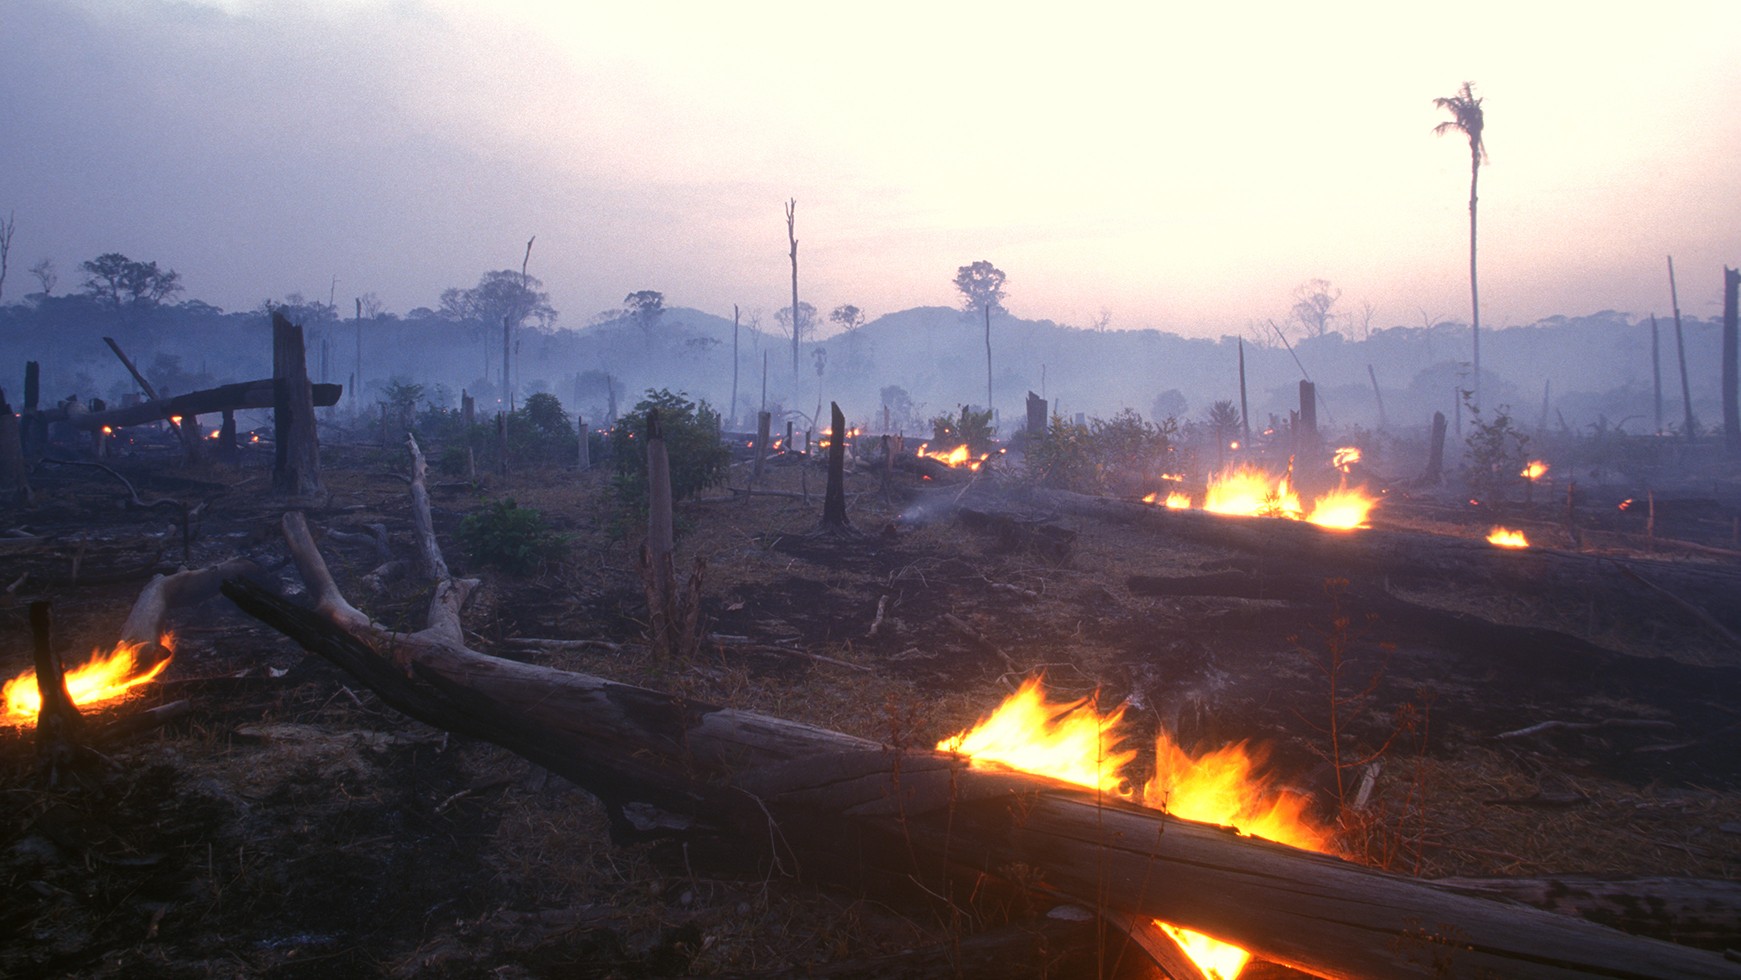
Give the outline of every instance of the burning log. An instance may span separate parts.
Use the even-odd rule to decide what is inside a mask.
[[[1030,489],[1030,501],[1049,510],[1116,522],[1148,524],[1183,538],[1250,553],[1273,567],[1314,570],[1315,578],[1373,576],[1489,584],[1520,595],[1593,597],[1611,609],[1638,608],[1645,598],[1620,569],[1630,569],[1706,611],[1732,629],[1741,629],[1741,608],[1731,598],[1741,590],[1741,569],[1724,565],[1646,558],[1587,555],[1540,548],[1502,550],[1477,539],[1459,539],[1419,532],[1375,528],[1349,532],[1327,530],[1305,522],[1231,516],[1167,508],[1048,489]]]
[[[1327,976],[1424,976],[1484,974],[1526,978],[1593,974],[1634,977],[1735,977],[1741,969],[1709,953],[1620,933],[1593,923],[1468,894],[1199,824],[1041,776],[976,765],[953,753],[900,748],[779,718],[709,704],[594,677],[489,657],[466,647],[457,614],[473,582],[438,581],[425,630],[405,635],[372,623],[340,595],[298,512],[283,519],[291,553],[317,605],[305,609],[243,579],[224,582],[223,591],[246,611],[363,680],[390,705],[434,726],[492,741],[566,777],[602,799],[618,828],[677,826],[725,834],[740,852],[747,842],[782,868],[793,858],[835,865],[843,874],[929,877],[961,868],[994,877],[1021,866],[1028,888],[1123,919],[1159,919],[1237,943],[1263,958]]]
[[[1588,922],[1469,895],[1177,818],[1024,773],[972,766],[948,754],[900,749],[782,719],[711,705],[593,677],[492,658],[466,649],[456,637],[392,634],[355,614],[341,617],[327,579],[316,590],[325,612],[303,609],[245,581],[226,582],[223,590],[244,609],[364,680],[388,703],[427,723],[501,744],[596,793],[624,824],[638,803],[770,849],[774,861],[856,853],[898,866],[909,853],[917,864],[884,870],[930,873],[952,862],[993,875],[1016,864],[1037,870],[1045,891],[1058,898],[1170,922],[1230,940],[1269,960],[1328,976],[1417,976],[1487,974],[1529,978],[1591,974],[1637,977],[1735,977],[1741,969],[1709,953],[1620,933]]]

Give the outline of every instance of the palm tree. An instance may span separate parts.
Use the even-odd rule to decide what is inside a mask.
[[[1434,129],[1436,136],[1455,131],[1467,135],[1471,154],[1471,185],[1469,201],[1470,231],[1470,281],[1472,305],[1472,329],[1474,368],[1474,398],[1472,404],[1478,408],[1480,404],[1479,311],[1476,262],[1477,222],[1477,184],[1479,168],[1486,156],[1483,138],[1484,117],[1482,99],[1473,95],[1471,82],[1465,82],[1456,95],[1434,99],[1435,107],[1451,111],[1453,118],[1440,123]]]

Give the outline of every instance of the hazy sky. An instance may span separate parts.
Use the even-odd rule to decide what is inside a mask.
[[[1665,255],[1674,254],[1686,313],[1719,313],[1721,266],[1741,259],[1741,4],[1258,4],[1209,12],[1166,3],[864,4],[859,14],[832,3],[584,3],[436,0],[0,0],[0,208],[17,214],[6,299],[36,288],[26,268],[47,256],[74,289],[80,261],[113,250],[180,270],[189,296],[238,310],[296,291],[340,304],[373,290],[393,312],[436,303],[441,290],[520,263],[527,237],[537,235],[530,265],[571,327],[640,288],[729,317],[733,303],[771,315],[790,296],[783,202],[797,198],[801,297],[823,310],[850,302],[875,315],[918,305],[955,305],[955,268],[983,257],[1006,271],[1011,312],[1083,325],[1104,307],[1113,324],[1214,336],[1287,311],[1297,284],[1320,276],[1342,288],[1344,309],[1374,304],[1377,326],[1467,317],[1468,145],[1459,134],[1436,138],[1433,100],[1471,79],[1486,102],[1489,161],[1480,178],[1482,322],[1497,326],[1604,309],[1668,312]]]

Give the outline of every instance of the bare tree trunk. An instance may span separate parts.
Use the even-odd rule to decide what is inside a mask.
[[[19,418],[5,398],[3,390],[0,390],[0,494],[11,494],[14,503],[25,504],[31,503],[32,495],[28,480],[28,468],[23,450],[22,429]]]
[[[1443,412],[1435,412],[1432,420],[1428,461],[1420,482],[1426,485],[1437,485],[1442,482],[1444,450],[1447,432],[1447,421]]]
[[[1480,333],[1477,264],[1477,185],[1481,154],[1479,144],[1472,144],[1471,190],[1469,203],[1470,225],[1470,280],[1472,307],[1472,337],[1474,378],[1473,391],[1473,403],[1478,409],[1481,404],[1481,380]]]
[[[318,438],[311,386],[307,375],[302,329],[275,312],[272,316],[274,347],[274,371],[275,393],[274,416],[275,444],[274,491],[297,501],[319,506],[328,496],[321,479]]]
[[[361,297],[355,299],[355,354],[351,393],[351,402],[353,413],[360,412],[360,389],[363,383],[362,362],[362,308]]]
[[[759,480],[762,475],[766,458],[769,452],[769,445],[771,434],[771,413],[764,411],[759,411],[757,418],[757,433],[755,443],[755,450],[756,454],[752,468],[752,480]]]
[[[1741,400],[1741,342],[1741,335],[1738,331],[1738,296],[1741,292],[1741,270],[1724,267],[1724,306],[1722,332],[1722,372],[1725,443],[1728,454],[1733,457],[1741,456]]]
[[[851,525],[847,517],[844,490],[844,466],[846,433],[846,425],[843,413],[837,403],[831,402],[831,429],[828,453],[828,471],[823,510],[819,530],[836,533],[852,531]]]
[[[740,361],[739,354],[739,322],[740,316],[738,304],[734,304],[733,337],[733,369],[732,373],[731,406],[728,418],[733,426],[737,425],[736,409],[738,394],[738,385]]]
[[[67,689],[62,662],[52,647],[52,625],[51,604],[46,601],[33,601],[28,608],[33,641],[35,676],[41,702],[35,728],[35,741],[39,762],[50,786],[59,785],[79,760],[83,719]]]
[[[1684,408],[1685,439],[1692,442],[1696,437],[1696,421],[1690,399],[1690,387],[1681,317],[1678,305],[1678,292],[1676,286],[1672,256],[1668,256],[1668,267],[1672,306]]]
[[[1654,388],[1654,415],[1655,425],[1654,432],[1658,435],[1663,434],[1663,399],[1660,357],[1660,340],[1657,320],[1653,312],[1651,316],[1651,354]]]
[[[991,310],[989,302],[984,308],[984,334],[987,364],[987,401],[985,406],[988,411],[993,410],[992,360],[991,334],[989,320]]]
[[[1238,362],[1240,393],[1240,402],[1242,437],[1242,445],[1249,449],[1251,437],[1247,396],[1247,386],[1243,340],[1238,341]]]
[[[798,242],[795,236],[795,207],[796,203],[795,198],[789,200],[786,205],[786,219],[788,227],[792,273],[792,293],[791,315],[792,339],[792,367],[794,379],[799,376],[799,350],[801,330],[802,325],[799,316],[798,281],[798,264],[797,260]]]

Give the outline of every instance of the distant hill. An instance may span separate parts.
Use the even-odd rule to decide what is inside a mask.
[[[737,425],[747,427],[763,401],[765,361],[767,406],[805,419],[834,399],[856,423],[880,427],[886,403],[892,427],[918,433],[929,416],[985,401],[984,326],[953,308],[923,307],[885,314],[852,332],[803,343],[795,376],[789,338],[745,327],[737,330]],[[192,302],[124,319],[77,296],[57,299],[0,307],[0,387],[18,393],[26,359],[43,362],[44,398],[117,397],[133,385],[100,338],[112,334],[159,387],[178,392],[270,372],[269,330],[262,313],[227,313]],[[1239,401],[1238,338],[1191,339],[1153,330],[1099,332],[1005,316],[992,319],[995,406],[1008,429],[1020,421],[1027,391],[1043,394],[1058,412],[1106,417],[1128,406],[1149,417],[1202,418],[1216,400]],[[1382,398],[1385,421],[1394,426],[1424,426],[1434,411],[1451,411],[1462,389],[1471,387],[1467,325],[1380,328],[1359,342],[1339,334],[1294,341],[1292,354],[1279,344],[1244,344],[1248,395],[1254,423],[1295,408],[1302,374],[1318,383],[1321,421],[1333,427],[1376,427]],[[1629,432],[1648,431],[1654,423],[1650,324],[1615,311],[1483,332],[1483,393],[1489,411],[1505,406],[1524,427],[1547,425],[1580,428],[1624,424]],[[732,412],[733,330],[731,320],[699,310],[672,307],[650,330],[623,316],[574,329],[521,330],[517,338],[516,396],[547,389],[590,420],[605,417],[614,388],[618,410],[626,410],[650,387],[684,392]],[[500,330],[423,315],[307,324],[310,370],[317,379],[352,385],[360,334],[364,402],[374,402],[390,377],[425,384],[428,399],[448,402],[466,388],[488,407],[499,400]],[[1707,426],[1719,421],[1719,326],[1715,321],[1687,320],[1684,325],[1695,412]],[[1681,410],[1672,325],[1660,325],[1666,422],[1679,424]]]

